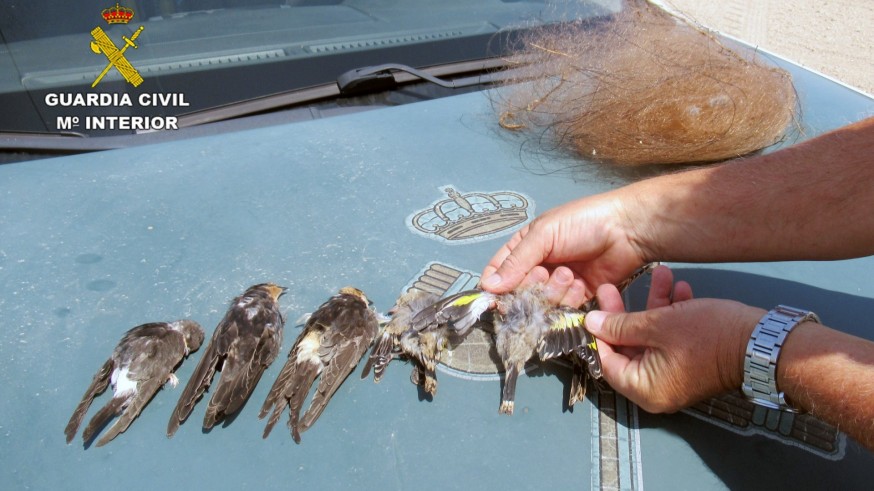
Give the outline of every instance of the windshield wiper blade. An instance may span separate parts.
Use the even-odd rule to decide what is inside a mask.
[[[238,102],[186,114],[179,116],[178,122],[179,128],[195,126],[308,104],[321,100],[327,100],[350,95],[350,91],[344,92],[341,84],[358,88],[353,94],[391,90],[397,86],[423,80],[427,80],[443,86],[456,88],[497,82],[507,75],[501,75],[508,68],[516,65],[503,58],[487,58],[439,65],[422,69],[416,69],[400,64],[388,64],[361,68],[348,71],[338,77],[336,82],[315,86]],[[437,77],[477,72],[481,75],[460,78],[449,81]],[[367,82],[364,78],[370,78],[368,74],[356,77],[356,74],[374,73],[377,82]],[[392,74],[392,67],[403,67]],[[363,80],[356,82],[357,77]]]
[[[400,64],[386,64],[359,68],[342,74],[335,82],[257,98],[180,115],[177,122],[180,131],[140,133],[94,137],[78,134],[27,134],[0,132],[0,151],[44,151],[74,153],[97,151],[163,141],[182,139],[190,135],[190,131],[207,124],[228,122],[246,116],[269,113],[276,110],[304,106],[315,102],[364,93],[390,90],[398,86],[424,80],[446,88],[457,88],[495,83],[507,78],[507,69],[516,65],[503,58],[490,58],[453,63],[418,69]],[[468,74],[476,75],[447,80],[438,77]]]
[[[342,95],[358,95],[365,93],[381,92],[395,89],[399,82],[395,76],[395,72],[403,72],[443,87],[452,89],[492,82],[489,75],[463,78],[455,80],[445,80],[432,75],[424,71],[403,64],[389,63],[380,65],[357,68],[341,74],[337,79],[337,85]]]
[[[387,91],[376,83],[368,85],[364,81],[372,75],[378,78],[389,78],[396,87],[425,80],[446,88],[457,88],[493,84],[508,78],[519,62],[497,57],[446,64],[418,69],[399,64],[387,64],[360,68],[345,73],[335,82],[285,92],[179,115],[177,122],[179,131],[159,131],[94,137],[80,134],[28,134],[0,132],[0,161],[4,151],[77,153],[130,147],[136,145],[183,139],[190,137],[210,134],[217,130],[199,129],[215,123],[228,125],[226,131],[242,128],[252,128],[251,123],[236,126],[233,121],[246,116],[272,113],[277,110],[305,107],[318,101],[326,101],[349,96],[349,90],[358,90],[357,94],[367,91]],[[448,80],[439,77],[450,77],[467,74],[477,74]],[[388,83],[381,80],[378,84]],[[341,84],[347,92],[341,90]]]

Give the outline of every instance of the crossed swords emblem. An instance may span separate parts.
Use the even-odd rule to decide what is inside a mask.
[[[140,26],[130,37],[122,36],[125,43],[120,50],[99,26],[90,32],[94,40],[90,42],[91,51],[98,54],[102,52],[107,58],[109,62],[93,83],[92,87],[96,86],[109,71],[112,67],[116,68],[126,81],[137,87],[143,82],[143,78],[124,56],[125,51],[130,47],[137,49],[137,45],[134,42],[143,30],[145,26]]]

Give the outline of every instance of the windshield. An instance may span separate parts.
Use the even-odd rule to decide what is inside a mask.
[[[174,129],[175,116],[270,95],[332,82],[342,73],[355,68],[384,63],[400,63],[420,68],[502,55],[515,32],[547,23],[604,15],[618,8],[619,0],[585,1],[446,0],[439,2],[416,0],[302,0],[274,1],[252,0],[147,0],[58,2],[14,0],[0,4],[0,131],[99,135]]]

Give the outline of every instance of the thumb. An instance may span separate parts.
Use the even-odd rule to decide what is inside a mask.
[[[644,346],[650,344],[650,333],[644,312],[628,313],[609,313],[604,311],[596,310],[585,314],[585,327],[594,336],[612,345],[621,346]]]

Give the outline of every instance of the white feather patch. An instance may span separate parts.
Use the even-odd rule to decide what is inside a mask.
[[[129,377],[129,368],[123,368],[119,370],[114,370],[111,376],[111,382],[114,388],[114,395],[117,396],[128,393],[136,392],[137,386],[137,382]]]
[[[321,364],[321,360],[319,357],[318,353],[320,346],[318,334],[312,333],[301,340],[299,346],[298,344],[297,362],[309,362]]]

